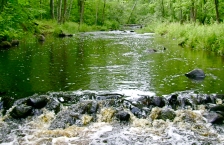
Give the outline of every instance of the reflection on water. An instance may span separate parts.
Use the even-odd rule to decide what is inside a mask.
[[[155,38],[153,34],[143,34],[127,33],[118,31],[112,32],[102,32],[82,33],[78,34],[71,38],[66,38],[62,39],[56,38],[49,38],[42,44],[30,40],[22,41],[20,47],[0,52],[0,92],[5,92],[9,95],[18,98],[29,96],[35,93],[42,93],[60,91],[89,90],[119,90],[130,89],[155,92],[157,95],[168,94],[176,91],[193,90],[203,93],[222,93],[224,76],[223,58],[219,57],[199,51],[192,51],[189,49],[184,49],[177,46],[175,40],[168,40],[164,38]],[[205,80],[201,82],[192,81],[185,77],[184,74],[195,68],[200,68],[204,70],[206,74]],[[152,53],[149,49],[156,49],[157,53]],[[163,50],[164,45],[168,50]]]

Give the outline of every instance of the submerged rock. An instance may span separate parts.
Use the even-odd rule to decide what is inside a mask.
[[[22,104],[18,106],[17,106],[14,108],[13,109],[10,113],[10,115],[14,118],[18,119],[19,118],[25,118],[30,115],[31,115],[32,111],[32,107],[30,106],[24,105],[26,104]]]
[[[200,80],[204,79],[205,78],[205,74],[203,70],[201,69],[195,69],[185,74],[185,76],[191,79]]]
[[[168,99],[169,105],[173,108],[171,109],[175,109],[175,111],[180,104],[177,98],[178,96],[177,95],[173,95]]]
[[[54,111],[56,113],[58,113],[61,109],[61,103],[55,98],[51,98],[47,104],[46,107],[46,109]]]
[[[210,107],[209,106],[209,111],[219,111],[224,112],[224,105],[220,104],[221,105],[217,105]]]
[[[11,43],[12,46],[18,46],[19,44],[19,40],[12,40]]]
[[[6,41],[2,41],[0,44],[0,48],[6,49],[11,47],[12,46],[10,42]]]
[[[116,114],[116,118],[120,120],[121,121],[129,121],[130,117],[130,114],[124,111],[121,111]]]
[[[132,107],[131,110],[131,111],[136,117],[141,118],[142,117],[142,113],[140,109],[136,107]]]
[[[222,124],[224,120],[224,116],[218,113],[214,112],[210,112],[208,113],[207,113],[203,115],[207,120],[209,123],[216,124]]]
[[[46,106],[49,100],[48,101],[48,96],[44,95],[43,95],[36,97],[32,97],[28,99],[27,103],[28,105],[38,109],[42,108]]]
[[[153,97],[152,103],[154,103],[152,104],[158,107],[164,107],[166,105],[165,102],[164,97]]]

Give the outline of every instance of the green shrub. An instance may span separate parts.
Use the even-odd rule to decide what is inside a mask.
[[[210,25],[200,25],[196,23],[192,24],[192,23],[181,24],[177,23],[171,23],[167,24],[161,24],[156,27],[155,31],[156,33],[161,35],[165,35],[173,39],[173,38],[177,39],[178,43],[182,46],[189,47],[195,49],[203,49],[207,50],[212,51],[218,54],[223,55],[224,49],[224,29],[223,31],[224,24],[215,24],[217,23]]]

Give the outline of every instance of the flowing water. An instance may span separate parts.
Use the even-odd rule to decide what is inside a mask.
[[[224,58],[202,51],[187,49],[178,47],[175,39],[171,40],[166,38],[156,37],[152,33],[142,34],[137,34],[133,32],[115,31],[109,32],[96,32],[80,33],[73,36],[75,37],[57,38],[46,38],[45,43],[39,43],[32,38],[28,38],[22,42],[18,47],[5,51],[0,51],[0,91],[2,96],[9,96],[14,100],[30,96],[36,93],[41,94],[60,92],[65,92],[82,93],[86,91],[92,91],[96,93],[109,92],[114,92],[128,96],[133,97],[141,95],[160,96],[170,94],[176,92],[191,92],[203,94],[222,94],[224,82]],[[29,118],[22,124],[14,122],[16,129],[8,135],[8,142],[12,144],[137,144],[224,144],[224,131],[222,126],[213,126],[204,119],[202,114],[206,110],[202,109],[194,110],[175,110],[177,116],[173,122],[160,120],[139,119],[132,115],[130,124],[126,125],[115,122],[104,122],[100,119],[88,126],[84,127],[71,126],[65,129],[58,129],[51,131],[47,130],[51,121],[55,117],[54,113],[47,111],[43,114],[34,118]],[[206,75],[205,79],[201,81],[193,81],[185,77],[184,74],[196,68],[200,68],[204,70]],[[183,121],[182,114],[192,114],[194,123],[187,121]],[[4,128],[8,125],[1,118],[0,127]],[[154,48],[157,52],[152,51]]]

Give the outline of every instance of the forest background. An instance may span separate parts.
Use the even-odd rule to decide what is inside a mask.
[[[122,25],[129,24],[139,24],[144,27],[137,32],[141,33],[148,32],[153,32],[162,36],[177,40],[179,45],[183,47],[188,47],[194,49],[202,49],[214,52],[220,55],[224,55],[224,27],[223,23],[224,15],[224,1],[218,0],[0,0],[0,41],[10,41],[14,39],[20,39],[28,35],[39,35],[58,34],[62,32],[69,33],[73,33],[99,30],[103,31],[108,30],[120,30]]]

